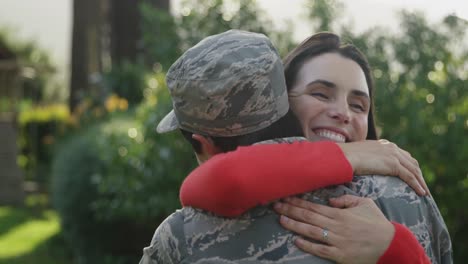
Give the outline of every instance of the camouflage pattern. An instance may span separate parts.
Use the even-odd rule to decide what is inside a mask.
[[[170,68],[165,78],[173,101],[173,110],[158,124],[157,131],[161,133],[180,128],[205,135],[227,137],[248,134],[265,128],[286,114],[289,109],[286,87],[281,59],[276,49],[265,35],[237,30],[232,30],[206,38],[183,54]]]
[[[205,211],[189,207],[182,208],[171,215],[159,226],[155,233],[150,246],[145,248],[140,264],[191,263],[203,264],[214,263],[237,263],[241,264],[254,263],[333,263],[327,260],[302,252],[292,243],[294,235],[279,225],[279,217],[271,208],[271,204],[267,206],[260,206],[235,219],[222,218]],[[302,198],[325,205],[329,198],[349,194],[372,198],[389,220],[401,223],[409,227],[423,247],[433,263],[452,263],[452,247],[447,228],[433,199],[428,196],[420,197],[405,183],[396,177],[378,176],[356,176],[351,183],[327,188],[304,194]],[[290,138],[270,141],[261,143],[282,143],[306,139],[302,138]]]

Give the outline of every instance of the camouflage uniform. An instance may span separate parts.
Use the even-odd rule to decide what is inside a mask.
[[[184,53],[170,68],[166,77],[167,84],[173,100],[173,110],[161,121],[157,128],[160,133],[180,128],[203,135],[227,137],[248,134],[267,127],[286,114],[289,108],[281,60],[276,50],[265,35],[233,30],[209,37]],[[270,205],[255,208],[235,219],[222,218],[207,212],[188,207],[177,211],[167,218],[157,229],[149,247],[145,248],[140,264],[157,263],[305,263],[330,263],[330,261],[302,252],[292,244],[293,234],[279,226],[278,215],[271,210]],[[352,183],[305,194],[305,199],[324,204],[329,197],[335,197],[347,193],[373,198],[388,218],[407,225],[415,234],[434,263],[451,263],[451,245],[447,229],[433,200],[429,197],[419,197],[407,185],[395,177],[356,177]],[[276,140],[264,143],[289,142],[293,140],[306,140],[303,138]]]
[[[189,207],[180,209],[167,218],[157,229],[150,246],[144,249],[144,255],[140,264],[157,263],[272,263],[333,263],[327,260],[305,253],[297,249],[292,242],[294,235],[280,226],[277,214],[271,209],[271,205],[258,207],[235,219],[222,218],[205,211]],[[405,183],[396,177],[378,176],[356,176],[351,183],[327,188],[304,194],[302,198],[316,203],[325,204],[329,198],[349,194],[372,198],[389,220],[401,223],[409,227],[423,247],[433,263],[452,263],[452,250],[450,238],[445,224],[433,199],[428,196],[419,196]],[[291,141],[286,139],[276,140],[276,142]]]
[[[161,133],[181,128],[198,134],[222,137],[229,137],[248,134],[267,127],[285,115],[289,109],[289,104],[281,59],[277,51],[267,37],[261,34],[235,30],[231,30],[224,33],[208,37],[184,53],[169,69],[166,76],[167,85],[173,101],[173,110],[158,124],[157,131]]]

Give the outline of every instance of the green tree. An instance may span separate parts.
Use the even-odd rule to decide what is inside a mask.
[[[465,225],[468,211],[463,209],[468,200],[468,182],[467,177],[468,171],[463,164],[468,160],[468,143],[465,139],[468,134],[468,117],[467,68],[468,51],[466,43],[466,22],[453,16],[447,16],[442,23],[432,25],[427,22],[422,14],[401,12],[401,33],[389,36],[384,29],[376,28],[359,35],[352,34],[351,30],[344,28],[344,38],[350,40],[364,51],[368,58],[372,67],[376,86],[376,96],[375,100],[377,116],[381,130],[381,137],[389,139],[410,152],[419,162],[426,180],[439,207],[450,232],[454,249],[455,263],[467,257],[466,252],[459,249],[468,247],[468,229]]]
[[[147,60],[160,63],[165,70],[186,50],[194,45],[207,36],[220,33],[232,29],[238,29],[256,32],[263,33],[269,36],[278,49],[280,53],[284,54],[293,47],[291,26],[286,27],[283,31],[274,29],[272,20],[267,17],[265,13],[256,3],[249,0],[236,0],[232,1],[216,0],[183,0],[181,10],[181,16],[173,17],[161,10],[154,8],[149,5],[142,5],[141,11],[143,15],[144,39],[144,46],[150,56]],[[158,34],[165,37],[161,38],[154,37]]]
[[[468,228],[464,224],[468,218],[468,211],[462,209],[468,201],[468,171],[463,163],[468,160],[468,122],[467,64],[468,53],[467,44],[461,45],[465,35],[466,23],[452,16],[448,16],[440,25],[430,25],[421,14],[401,13],[402,33],[390,38],[390,43],[394,57],[390,59],[389,82],[378,81],[378,88],[384,88],[377,97],[378,115],[383,124],[383,135],[401,145],[409,151],[419,160],[422,170],[450,230],[454,247],[455,262],[459,262],[468,255],[459,249],[468,247]],[[452,34],[457,31],[457,35]]]
[[[312,23],[313,27],[316,31],[333,31],[334,27],[334,23],[336,23],[337,18],[341,15],[344,9],[343,3],[339,1],[335,0],[309,0],[306,4],[308,8],[308,16]]]
[[[29,99],[35,102],[39,102],[50,101],[55,96],[56,91],[53,90],[51,80],[56,69],[48,54],[38,44],[33,41],[19,39],[13,30],[14,29],[2,27],[0,30],[0,46],[7,50],[11,51],[14,55],[13,55],[23,69],[21,76],[22,88],[21,95],[21,99]]]
[[[312,26],[318,30],[328,30],[340,26],[339,34],[345,42],[351,42],[360,48],[366,55],[371,65],[376,86],[375,106],[382,138],[387,138],[410,152],[419,162],[426,180],[449,228],[454,248],[454,263],[462,262],[468,255],[462,248],[468,248],[468,228],[465,224],[468,218],[468,210],[463,208],[468,201],[468,170],[464,164],[468,159],[468,95],[467,91],[468,77],[468,40],[467,35],[468,21],[449,15],[438,23],[430,24],[421,13],[400,12],[400,33],[389,34],[387,29],[378,26],[357,35],[349,25],[335,25],[341,11],[339,2],[313,1],[309,7]]]

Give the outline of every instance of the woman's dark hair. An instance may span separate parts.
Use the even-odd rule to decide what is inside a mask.
[[[278,120],[267,127],[258,131],[243,135],[230,137],[220,137],[208,136],[213,140],[214,144],[224,152],[233,151],[239,146],[247,146],[259,142],[279,138],[302,136],[302,132],[300,124],[293,112],[290,109],[286,114]],[[201,147],[200,142],[191,138],[194,133],[181,129],[180,130],[184,137],[192,146],[195,152],[201,154]]]
[[[283,61],[286,81],[288,91],[294,87],[299,71],[306,61],[314,57],[327,53],[337,53],[346,58],[353,60],[361,67],[364,72],[369,91],[370,101],[371,103],[368,118],[368,133],[366,139],[378,139],[375,123],[374,115],[373,96],[374,86],[369,64],[366,58],[360,50],[356,47],[354,45],[342,43],[340,37],[332,33],[326,32],[322,32],[313,35],[301,43],[286,56]]]

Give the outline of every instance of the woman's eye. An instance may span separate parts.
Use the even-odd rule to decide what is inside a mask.
[[[356,109],[361,112],[365,112],[366,109],[361,105],[357,104],[350,104],[351,107],[355,109]]]
[[[311,96],[318,97],[323,99],[327,99],[329,98],[326,94],[322,93],[314,92],[315,93],[310,93]]]

